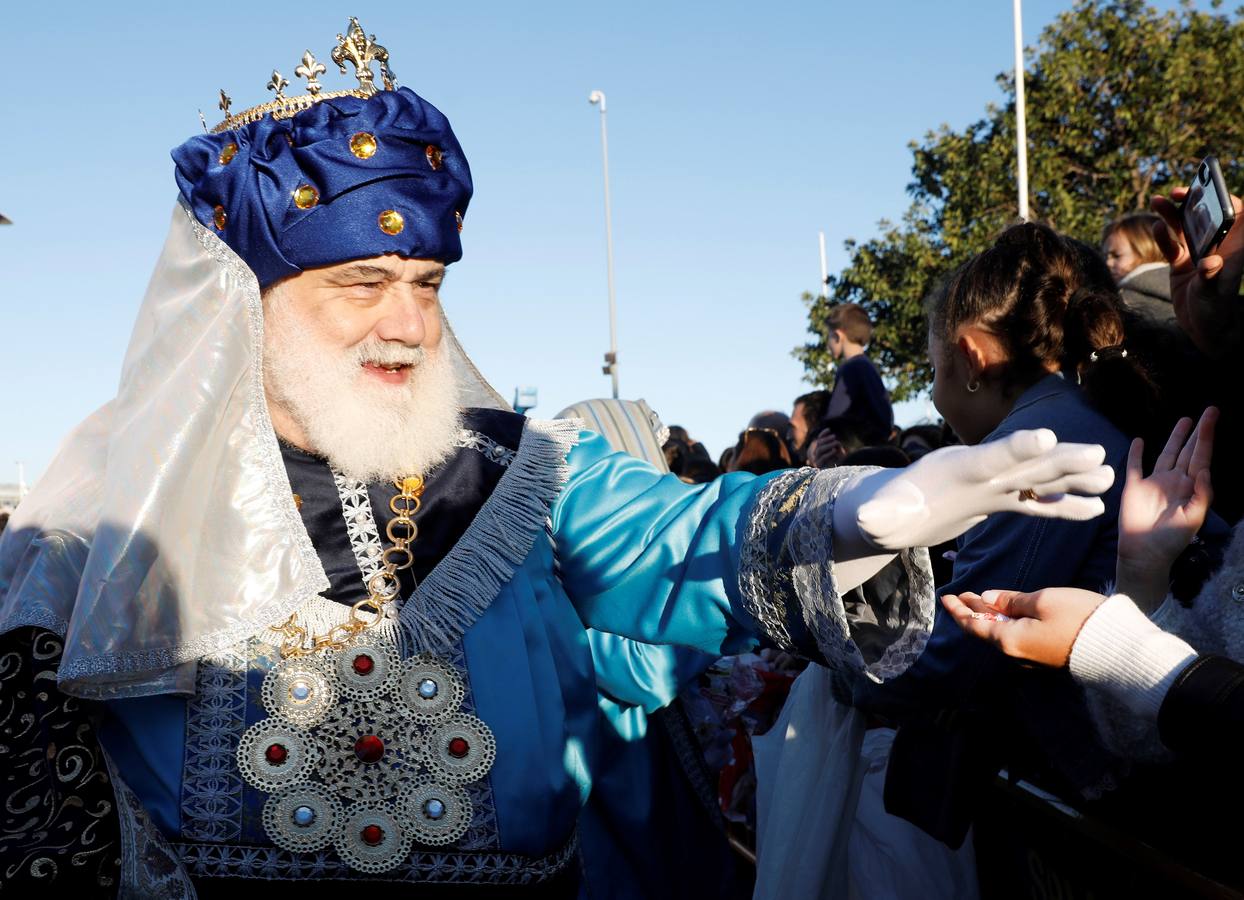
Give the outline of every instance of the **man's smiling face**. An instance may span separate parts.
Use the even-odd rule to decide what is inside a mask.
[[[320,335],[324,342],[344,352],[355,352],[362,374],[382,384],[405,385],[422,354],[414,350],[432,351],[440,345],[441,331],[439,291],[445,276],[445,265],[433,260],[407,259],[394,255],[386,255],[302,272],[280,284],[280,290],[308,327]]]
[[[459,417],[456,374],[440,351],[442,332],[439,292],[446,270],[440,262],[387,255],[306,271],[276,284],[265,293],[264,376],[269,408],[276,433],[289,442],[326,457],[337,469],[362,481],[422,473],[448,455],[457,436]]]

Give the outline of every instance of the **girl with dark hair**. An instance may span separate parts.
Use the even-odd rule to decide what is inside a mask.
[[[1133,435],[1142,431],[1154,398],[1153,386],[1135,356],[1129,356],[1124,345],[1124,307],[1118,294],[1092,272],[1088,249],[1042,225],[1027,223],[1007,229],[994,245],[955,271],[927,304],[930,353],[935,370],[932,400],[965,443],[977,443],[996,429],[1010,413],[1020,395],[1051,376],[1063,375],[1064,381],[1079,383],[1090,403],[1121,430]]]
[[[998,585],[1021,585],[1024,591],[1065,584],[1100,591],[1115,574],[1118,508],[1130,433],[1141,423],[1153,389],[1124,342],[1123,306],[1108,277],[1101,278],[1079,244],[1042,225],[1027,223],[1007,228],[994,245],[955,270],[927,303],[934,404],[966,445],[995,441],[1022,429],[1048,428],[1062,440],[1098,442],[1116,475],[1115,485],[1103,497],[1107,512],[1087,522],[1031,522],[1018,515],[996,515],[967,531],[958,541],[951,579],[939,593],[979,592]],[[1023,768],[996,749],[998,732],[1016,727],[1035,757],[1065,762],[1060,773],[1069,788],[1092,791],[1113,776],[1111,758],[1086,746],[1095,742],[1087,713],[1070,683],[1016,672],[992,647],[970,640],[941,609],[923,656],[900,679],[867,691],[863,704],[904,722],[891,759],[887,799],[899,812],[952,845],[962,840],[971,818],[976,783],[1004,762]],[[965,710],[957,729],[949,730],[931,720],[941,709]]]

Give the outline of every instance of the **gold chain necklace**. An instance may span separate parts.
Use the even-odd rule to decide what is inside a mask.
[[[293,659],[309,655],[326,649],[339,650],[361,633],[373,627],[385,618],[386,608],[398,597],[401,588],[397,573],[412,566],[414,559],[409,546],[417,538],[417,527],[412,519],[420,507],[424,484],[423,478],[417,475],[394,480],[399,492],[390,499],[389,506],[395,517],[386,525],[386,535],[393,544],[381,553],[382,568],[367,580],[368,596],[353,605],[349,621],[332,627],[325,635],[309,635],[307,629],[295,624],[296,613],[276,629],[281,635],[280,654],[282,658]]]

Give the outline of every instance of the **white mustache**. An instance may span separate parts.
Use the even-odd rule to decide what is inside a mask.
[[[355,347],[352,352],[355,362],[359,365],[371,363],[383,366],[399,366],[404,365],[415,367],[424,362],[426,353],[422,347],[412,347],[393,342],[369,341]]]

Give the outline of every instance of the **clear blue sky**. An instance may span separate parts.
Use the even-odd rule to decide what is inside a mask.
[[[198,108],[215,121],[217,89],[224,86],[239,109],[262,101],[274,65],[290,77],[305,47],[324,59],[351,13],[389,49],[397,77],[448,114],[472,165],[476,191],[465,226],[463,261],[453,266],[443,295],[453,324],[483,372],[507,398],[518,384],[539,388],[538,416],[610,390],[599,366],[608,342],[599,114],[586,100],[592,88],[608,93],[622,394],[646,398],[668,423],[683,424],[717,455],[760,408],[786,408],[806,387],[790,350],[806,338],[801,293],[818,285],[817,230],[826,231],[831,272],[844,265],[843,239],[871,237],[879,219],[898,217],[907,206],[911,140],[944,122],[960,128],[1001,98],[993,76],[1012,67],[1011,4],[1003,0],[923,2],[496,2],[335,4],[306,0],[291,4],[43,3],[26,10],[5,48],[8,88],[0,97],[0,210],[17,223],[0,231],[4,347],[0,355],[0,482],[14,480],[17,459],[36,477],[71,426],[113,394],[133,319],[165,232],[176,193],[168,150],[199,129]],[[1026,0],[1024,32],[1028,45],[1068,2]]]

